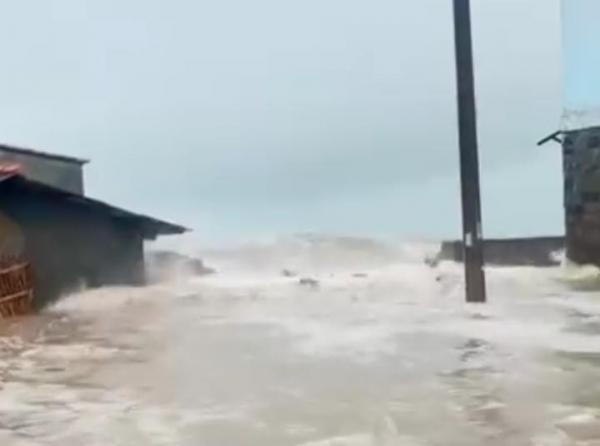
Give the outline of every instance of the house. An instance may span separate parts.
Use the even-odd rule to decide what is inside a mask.
[[[561,14],[562,18],[563,66],[563,107],[560,127],[561,129],[540,142],[555,141],[562,145],[562,161],[564,196],[564,216],[566,240],[566,255],[570,260],[579,264],[592,264],[600,266],[600,116],[598,112],[600,104],[600,91],[598,80],[600,73],[600,66],[597,62],[597,48],[600,32],[597,23],[600,11],[598,1],[579,1],[563,0]]]
[[[591,126],[567,130],[558,131],[541,140],[537,145],[542,145],[550,141],[558,142],[562,147],[563,197],[566,257],[571,261],[580,264],[591,264],[600,266],[600,126]]]
[[[80,159],[9,146],[0,145],[0,263],[26,262],[31,270],[33,293],[33,306],[39,308],[80,286],[95,287],[107,285],[139,285],[145,283],[144,254],[144,242],[165,235],[180,234],[186,231],[184,227],[116,207],[85,195],[83,169],[87,161]]]
[[[567,257],[578,264],[591,264],[600,265],[600,127],[587,127],[563,132],[562,142],[563,162],[565,219]]]

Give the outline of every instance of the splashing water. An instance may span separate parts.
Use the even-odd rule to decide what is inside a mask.
[[[40,315],[1,326],[0,349],[0,445],[296,445],[300,446],[441,445],[592,445],[600,442],[600,294],[572,290],[573,281],[587,281],[595,272],[581,271],[565,280],[563,269],[488,268],[489,305],[475,307],[463,303],[462,266],[448,263],[432,270],[421,261],[431,248],[426,244],[391,244],[335,238],[302,237],[212,254],[220,274],[204,278],[186,278],[145,288],[114,288],[86,292],[68,297]],[[300,286],[300,277],[311,277],[317,286]],[[284,268],[299,274],[295,277],[283,277],[279,272]]]

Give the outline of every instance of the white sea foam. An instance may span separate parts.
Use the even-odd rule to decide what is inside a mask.
[[[40,444],[149,444],[205,445],[237,444],[286,445],[497,444],[567,445],[571,439],[591,442],[600,405],[596,400],[599,366],[600,294],[591,290],[596,271],[589,268],[487,268],[489,305],[465,305],[461,265],[445,262],[432,269],[423,260],[432,253],[433,244],[303,236],[207,254],[206,262],[220,273],[200,278],[178,276],[171,281],[144,288],[109,288],[70,295],[40,315],[7,327],[0,341],[0,440],[10,446],[21,444],[24,437]],[[301,277],[317,281],[309,286],[300,284]],[[587,292],[575,290],[584,282]]]

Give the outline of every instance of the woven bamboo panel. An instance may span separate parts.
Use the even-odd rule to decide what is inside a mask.
[[[0,259],[0,318],[7,318],[26,314],[31,312],[31,307],[33,296],[33,284],[31,267],[29,263],[18,257],[4,257]]]

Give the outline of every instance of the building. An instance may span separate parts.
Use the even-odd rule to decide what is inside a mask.
[[[600,127],[589,127],[580,129],[563,132],[562,142],[564,187],[564,199],[567,257],[576,263],[600,265]]]
[[[598,81],[600,74],[600,60],[597,49],[600,29],[597,25],[600,14],[600,2],[591,0],[563,0],[561,8],[562,36],[562,77],[563,81],[561,130],[545,140],[553,139],[561,144],[562,148],[563,163],[566,252],[569,259],[580,264],[594,264],[600,266],[600,113],[600,85]]]
[[[563,198],[565,229],[565,241],[566,255],[569,260],[579,264],[592,264],[600,266],[600,127],[584,127],[578,129],[558,131],[540,141],[538,146],[550,141],[560,142],[562,149],[563,171]]]
[[[181,234],[187,230],[183,227],[116,207],[85,195],[83,169],[87,161],[79,159],[8,146],[0,144],[0,259],[24,259],[31,266],[33,286],[33,305],[38,308],[81,286],[96,287],[107,285],[134,285],[143,284],[145,280],[144,255],[144,241],[153,240],[162,235]]]

